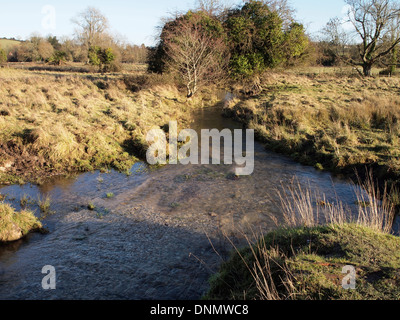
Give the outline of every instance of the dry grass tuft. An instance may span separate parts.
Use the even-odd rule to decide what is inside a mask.
[[[30,232],[36,230],[41,229],[42,225],[32,212],[24,210],[17,212],[11,207],[8,204],[0,203],[0,242],[7,242],[19,240]]]
[[[333,203],[326,200],[326,195],[321,195],[318,191],[312,192],[310,188],[304,188],[298,181],[289,186],[283,187],[284,191],[277,191],[281,203],[281,207],[285,223],[289,227],[314,227],[326,224],[332,226],[341,226],[347,224],[355,224],[363,227],[367,227],[377,232],[390,233],[392,230],[395,214],[395,207],[386,188],[381,193],[374,180],[371,172],[368,172],[367,178],[364,182],[360,180],[358,186],[354,186],[354,190],[357,200],[358,211],[354,212],[337,198]]]

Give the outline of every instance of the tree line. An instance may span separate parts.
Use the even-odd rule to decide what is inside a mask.
[[[392,75],[399,64],[398,49],[400,41],[400,4],[393,0],[345,0],[348,10],[346,19],[333,18],[327,24],[318,40],[307,35],[303,25],[294,19],[294,11],[285,0],[249,0],[234,8],[224,7],[218,0],[199,0],[197,8],[184,13],[177,14],[162,26],[158,45],[149,52],[149,71],[160,73],[173,73],[185,84],[188,96],[192,96],[202,85],[224,78],[242,79],[251,78],[257,86],[258,76],[268,69],[285,68],[307,64],[330,66],[339,65],[352,65],[362,76],[370,76],[373,67],[386,68],[385,72]]]
[[[345,0],[348,10],[346,19],[334,18],[330,20],[318,38],[312,37],[306,33],[304,26],[295,20],[295,10],[289,5],[288,0],[250,0],[234,7],[227,5],[221,0],[197,0],[196,8],[184,13],[177,13],[169,19],[165,20],[160,29],[158,44],[153,48],[128,44],[120,38],[109,33],[109,21],[97,8],[90,7],[71,20],[76,27],[74,38],[41,37],[36,35],[7,52],[0,49],[0,63],[6,61],[42,61],[61,65],[65,61],[81,62],[96,65],[103,71],[110,71],[116,63],[147,63],[150,72],[174,74],[186,86],[188,96],[192,96],[205,84],[226,79],[252,79],[256,86],[260,74],[269,69],[284,68],[302,65],[320,65],[325,66],[348,65],[355,67],[363,76],[370,76],[373,67],[385,68],[384,72],[392,76],[399,64],[400,23],[400,3],[396,0]]]
[[[107,18],[97,9],[89,6],[86,10],[78,14],[72,21],[75,26],[74,38],[63,37],[59,39],[55,36],[50,35],[46,37],[34,34],[26,41],[21,42],[8,50],[0,49],[0,59],[5,59],[11,62],[47,62],[57,64],[61,64],[65,62],[77,62],[90,63],[94,65],[100,65],[107,64],[111,58],[113,64],[120,63],[146,63],[148,48],[143,44],[139,46],[127,43],[121,37],[109,34],[109,23]]]
[[[162,29],[158,45],[151,50],[149,57],[149,71],[160,73],[173,73],[179,77],[186,86],[188,98],[194,95],[200,87],[206,84],[230,77],[236,79],[251,78],[255,79],[266,70],[282,66],[290,66],[304,62],[310,54],[310,40],[306,35],[303,25],[294,21],[293,17],[286,11],[277,9],[271,2],[259,1],[248,1],[237,8],[223,8],[218,1],[209,1],[200,1],[198,8],[182,14],[178,14],[172,19],[166,22]]]

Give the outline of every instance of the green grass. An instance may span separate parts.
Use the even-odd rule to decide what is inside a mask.
[[[24,236],[33,231],[42,229],[42,225],[39,221],[34,215],[31,211],[23,210],[19,212],[15,211],[12,207],[4,203],[0,203],[0,242],[6,242],[15,241],[20,239]]]
[[[87,208],[89,209],[87,210],[94,211],[96,209],[95,205],[91,202],[89,202]]]
[[[353,224],[344,224],[340,226],[303,227],[282,229],[269,233],[250,248],[241,249],[232,254],[231,258],[221,266],[219,273],[213,276],[210,281],[210,290],[204,299],[263,299],[267,298],[266,289],[261,284],[267,282],[271,291],[275,294],[268,297],[276,299],[321,300],[329,299],[372,300],[380,299],[389,300],[400,300],[400,238],[373,230],[367,227]],[[347,265],[355,266],[356,272],[356,290],[345,290],[342,286],[343,277],[342,270]],[[258,276],[259,282],[255,280],[254,273]]]
[[[22,43],[21,41],[5,39],[0,39],[0,48],[1,48],[7,51],[11,49],[16,46],[18,46]]]
[[[127,74],[126,71],[105,76],[97,74],[53,71],[33,71],[10,68],[0,69],[0,115],[0,184],[12,184],[18,182],[36,182],[50,176],[97,170],[107,171],[114,169],[126,173],[139,158],[144,158],[148,144],[145,139],[147,132],[155,127],[159,128],[173,120],[178,120],[180,128],[188,127],[191,117],[189,111],[199,106],[199,103],[207,94],[211,104],[217,96],[212,93],[206,93],[188,101],[176,87],[161,77],[150,75]]]
[[[257,138],[271,150],[283,153],[304,164],[313,166],[320,170],[327,170],[352,175],[355,169],[363,172],[366,165],[374,170],[374,176],[383,180],[398,180],[400,176],[400,125],[400,100],[398,96],[398,89],[399,78],[395,77],[362,78],[348,75],[340,76],[334,73],[304,74],[286,73],[272,73],[265,76],[261,82],[263,89],[255,96],[239,98],[225,105],[225,114],[241,121],[248,127],[255,130]]]
[[[39,197],[37,202],[41,212],[44,214],[48,214],[50,211],[51,200],[49,196],[44,196],[43,198]]]

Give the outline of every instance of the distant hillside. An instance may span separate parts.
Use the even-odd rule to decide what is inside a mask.
[[[19,45],[23,42],[22,41],[6,39],[7,38],[0,38],[0,48],[7,50],[8,50],[17,45]]]

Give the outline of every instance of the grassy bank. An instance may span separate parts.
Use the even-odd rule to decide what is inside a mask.
[[[146,148],[145,136],[152,127],[162,127],[172,120],[177,120],[180,126],[185,126],[190,120],[190,110],[196,107],[203,96],[188,102],[174,86],[168,85],[166,80],[153,76],[148,76],[138,73],[126,73],[105,75],[62,72],[17,70],[5,68],[0,70],[0,148],[0,184],[15,183],[30,181],[38,182],[44,177],[72,172],[114,168],[120,171],[127,171],[138,158],[144,156]]]
[[[398,93],[400,78],[360,78],[356,76],[331,74],[327,73],[315,74],[271,73],[264,76],[261,82],[262,90],[258,95],[234,100],[225,106],[226,115],[239,119],[248,127],[255,129],[257,137],[271,149],[288,155],[299,162],[338,173],[353,174],[356,168],[360,173],[365,172],[365,166],[372,168],[376,177],[382,180],[399,180],[400,168],[400,99]]]
[[[335,299],[368,300],[398,300],[400,296],[400,238],[376,231],[368,227],[352,224],[337,226],[304,227],[278,230],[268,234],[251,247],[239,250],[232,255],[231,259],[223,264],[218,274],[211,278],[211,289],[205,298],[223,300],[229,299],[248,300],[258,299],[277,300],[285,299],[304,300],[308,299],[317,300]],[[347,274],[342,273],[344,267],[350,265],[356,268],[356,290],[345,290],[342,285],[343,279]]]
[[[312,300],[341,300],[345,299],[356,300],[398,300],[400,296],[400,238],[391,234],[394,214],[394,206],[385,196],[379,201],[373,194],[377,192],[370,179],[363,186],[367,193],[360,192],[357,196],[358,200],[369,205],[358,207],[358,212],[350,211],[338,200],[332,203],[317,201],[322,198],[297,184],[287,186],[285,192],[279,194],[284,222],[278,223],[278,229],[263,236],[246,237],[248,246],[240,249],[231,242],[235,249],[230,258],[222,264],[218,273],[210,279],[210,289],[205,298],[209,299]],[[345,289],[342,284],[348,284],[349,265],[355,272],[355,288]]]
[[[21,212],[16,212],[13,208],[6,204],[0,202],[0,242],[6,242],[15,241],[20,239],[25,236],[29,233],[35,231],[42,230],[42,225],[38,219],[34,215],[31,211],[25,210],[19,211]]]

